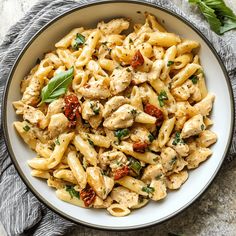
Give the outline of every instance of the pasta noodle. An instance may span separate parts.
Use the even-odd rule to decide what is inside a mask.
[[[134,30],[127,35],[122,32],[130,27],[130,20],[121,18],[105,22],[99,22],[96,28],[91,29],[77,28],[73,29],[55,44],[55,50],[47,53],[22,81],[20,88],[22,95],[21,100],[12,102],[18,116],[22,116],[22,121],[15,121],[13,125],[26,145],[38,154],[27,162],[32,169],[31,175],[46,180],[48,186],[56,189],[56,196],[61,200],[82,207],[105,208],[113,216],[120,217],[130,214],[131,210],[143,207],[151,200],[158,201],[165,198],[170,190],[179,189],[188,178],[190,169],[196,168],[212,154],[210,146],[217,141],[217,135],[208,129],[214,123],[210,118],[215,96],[207,91],[207,82],[197,54],[200,44],[195,41],[182,38],[178,35],[170,32],[161,25],[154,15],[146,13],[146,20],[144,24],[134,24]]]

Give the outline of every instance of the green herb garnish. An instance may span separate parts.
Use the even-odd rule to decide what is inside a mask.
[[[197,84],[198,80],[198,77],[195,75],[192,75],[192,77],[191,75],[189,79],[192,81],[193,84]]]
[[[174,64],[174,61],[168,61],[167,65],[168,67]]]
[[[166,91],[162,90],[158,96],[158,100],[161,107],[163,107],[165,104],[165,100],[168,100],[168,95],[167,97]]]
[[[49,80],[49,83],[42,89],[41,94],[41,101],[39,105],[39,106],[44,103],[50,103],[55,100],[66,92],[68,87],[72,80],[74,75],[74,69],[72,66],[70,69],[64,72],[59,73]]]
[[[116,131],[115,130],[115,135],[118,139],[119,143],[120,142],[122,138],[127,137],[125,136],[129,135],[129,130],[127,129],[120,129]]]
[[[138,176],[140,173],[140,169],[141,171],[142,167],[140,163],[140,162],[135,159],[131,157],[130,156],[129,161],[130,162],[129,166]]]
[[[57,145],[60,145],[60,142],[58,136],[55,141],[56,146]]]
[[[203,131],[205,127],[203,123],[201,126],[201,130]]]
[[[133,41],[130,37],[129,39],[129,43],[133,43]]]
[[[210,27],[214,32],[218,34],[222,34],[228,31],[236,28],[236,16],[230,8],[226,6],[226,5],[223,0],[189,0],[189,2],[197,5],[204,16],[210,25]]]
[[[131,110],[131,114],[135,116],[137,114],[137,110],[133,109]]]
[[[150,133],[148,136],[149,141],[152,142],[154,142],[152,141],[156,138]]]
[[[160,180],[163,175],[161,174],[157,175],[155,178],[156,180]]]
[[[127,68],[126,70],[127,72],[131,72],[130,68]]]
[[[72,48],[76,50],[78,50],[80,45],[83,45],[85,41],[85,38],[82,34],[78,33],[77,34],[75,40],[73,42]]]
[[[24,131],[28,132],[30,130],[30,126],[26,125],[23,127]]]
[[[90,106],[93,111],[94,114],[97,115],[98,115],[100,111],[100,107],[96,106],[96,104],[90,103]]]
[[[70,194],[71,198],[75,197],[79,199],[80,199],[80,195],[79,192],[76,191],[73,186],[66,186],[66,191]]]
[[[179,132],[176,132],[175,135],[174,139],[172,143],[172,144],[176,146],[178,143],[184,143],[183,139],[181,137]]]
[[[175,157],[173,157],[169,163],[170,165],[174,165],[176,163],[177,159],[176,155]]]
[[[149,186],[145,187],[142,187],[142,191],[143,191],[149,194],[150,193],[152,193],[156,190],[152,187],[147,187]]]
[[[92,140],[88,139],[89,144],[94,147],[94,142]]]

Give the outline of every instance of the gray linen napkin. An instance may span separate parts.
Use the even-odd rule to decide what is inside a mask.
[[[0,130],[0,216],[0,220],[3,224],[8,235],[42,235],[46,236],[57,235],[63,235],[69,232],[75,225],[54,213],[38,201],[34,195],[28,190],[18,175],[8,155],[2,134],[2,130]],[[80,2],[57,0],[42,0],[29,11],[27,15],[11,28],[5,38],[0,48],[0,96],[2,97],[3,91],[8,74],[16,58],[31,37],[44,25],[49,21],[64,12],[74,7],[91,1],[85,1],[81,0]],[[187,6],[189,15],[187,17],[173,2],[181,4],[179,1],[158,0],[160,1],[148,1],[165,7],[183,16],[195,25],[211,42],[224,62],[230,77],[234,91],[236,88],[236,56],[231,46],[224,35],[223,39],[210,31],[208,26],[196,8]],[[236,140],[235,136],[226,161],[230,161],[235,156],[236,150]],[[236,38],[236,31],[227,34]]]

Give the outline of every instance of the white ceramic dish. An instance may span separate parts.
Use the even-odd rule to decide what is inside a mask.
[[[18,58],[9,76],[5,91],[3,109],[2,111],[4,134],[9,153],[15,166],[25,183],[38,198],[50,208],[66,218],[78,223],[93,227],[112,230],[122,230],[135,229],[149,226],[166,220],[180,212],[188,206],[202,194],[212,181],[219,169],[230,145],[234,123],[234,103],[231,88],[227,74],[222,62],[209,42],[205,39],[203,35],[192,26],[187,21],[171,12],[159,7],[139,2],[119,1],[101,2],[84,6],[73,9],[50,22],[37,33],[28,43]],[[129,216],[121,218],[112,217],[105,210],[86,209],[80,208],[61,201],[55,196],[55,191],[47,186],[45,182],[30,175],[30,169],[25,161],[35,156],[35,155],[22,141],[14,129],[12,123],[18,119],[12,106],[13,101],[20,99],[20,81],[29,71],[34,65],[38,57],[43,55],[43,53],[52,50],[55,43],[64,35],[74,27],[83,26],[87,27],[94,26],[100,20],[111,19],[117,17],[126,17],[130,18],[135,22],[143,22],[144,18],[142,13],[146,11],[157,16],[162,21],[169,32],[174,32],[186,38],[193,39],[201,43],[200,56],[201,60],[207,80],[207,84],[209,91],[213,92],[216,96],[212,117],[215,123],[212,129],[219,137],[217,143],[212,147],[213,153],[212,157],[195,170],[191,171],[188,181],[178,191],[170,192],[165,200],[160,202],[152,202],[143,208],[132,212]]]

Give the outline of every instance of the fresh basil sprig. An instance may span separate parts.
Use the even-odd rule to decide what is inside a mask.
[[[73,78],[74,73],[74,69],[72,66],[70,69],[64,72],[59,73],[52,78],[46,86],[42,89],[41,94],[41,101],[39,105],[39,106],[44,103],[49,103],[55,100],[60,96],[64,94],[67,90],[67,89]]]
[[[228,31],[236,28],[236,16],[230,8],[226,6],[226,5],[223,0],[189,0],[189,2],[197,5],[202,13],[203,14],[210,25],[211,29],[216,33],[218,34],[222,34]]]

